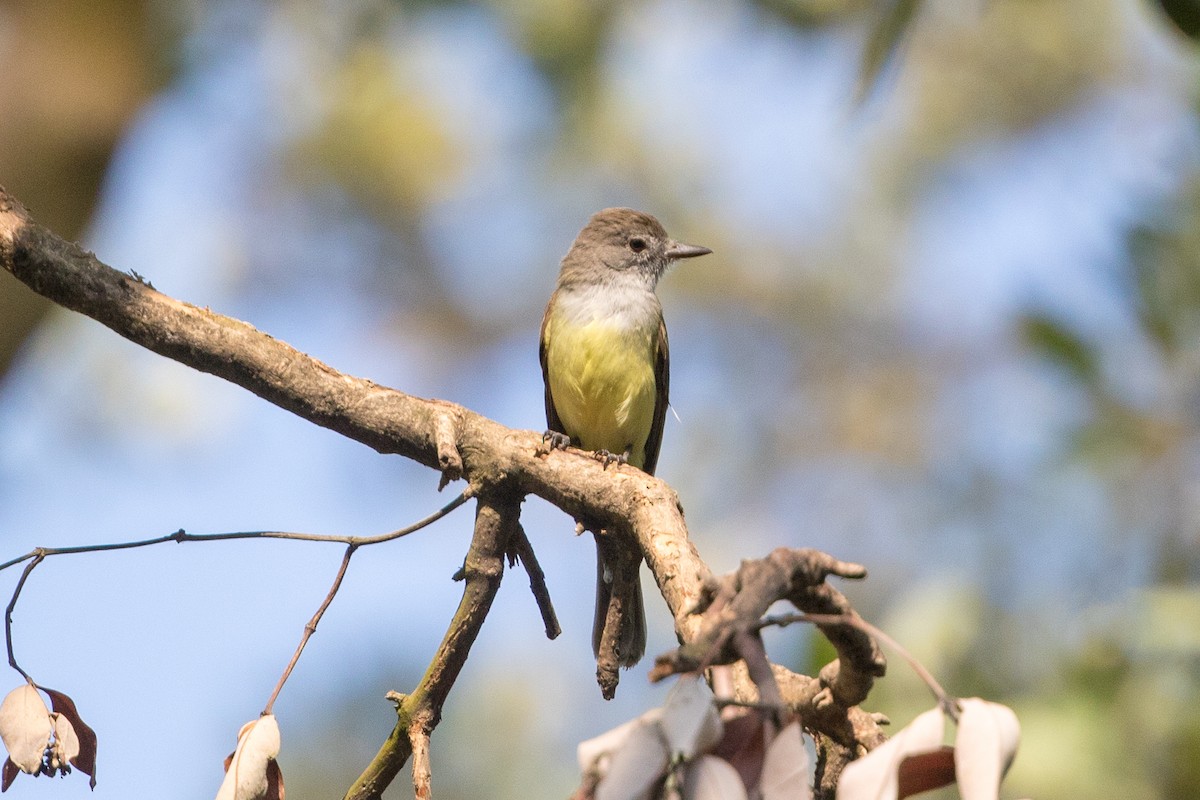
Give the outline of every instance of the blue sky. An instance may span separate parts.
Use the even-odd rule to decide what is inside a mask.
[[[338,37],[302,16],[239,3],[202,19],[189,37],[180,73],[140,114],[116,153],[86,244],[112,266],[145,274],[161,292],[245,320],[342,370],[420,395],[449,398],[515,427],[543,427],[535,332],[560,257],[589,213],[605,205],[654,205],[671,231],[718,249],[710,264],[665,278],[662,292],[672,332],[674,406],[659,473],[680,490],[699,549],[721,571],[779,544],[812,545],[880,568],[871,603],[886,608],[889,590],[948,575],[979,583],[995,599],[1082,572],[1099,576],[1096,594],[1146,582],[1153,553],[1124,530],[1100,479],[1086,471],[1041,472],[1089,409],[1077,386],[1013,346],[1014,321],[1023,311],[1049,309],[1074,325],[1104,356],[1117,386],[1135,403],[1153,404],[1163,369],[1132,321],[1123,275],[1127,229],[1167,201],[1196,166],[1196,130],[1182,57],[1157,40],[1144,61],[1025,130],[978,133],[929,163],[897,156],[921,123],[909,118],[916,86],[893,74],[864,108],[850,109],[862,31],[850,26],[794,32],[732,2],[699,14],[694,3],[670,0],[633,15],[604,56],[606,104],[628,116],[610,140],[564,155],[552,88],[506,37],[503,17],[469,7],[403,17],[380,38],[406,85],[428,98],[462,157],[420,217],[444,285],[476,332],[463,343],[429,320],[401,250],[337,183],[296,176],[295,151],[328,111],[322,83],[336,63]],[[138,349],[92,321],[59,313],[39,330],[0,389],[0,525],[10,555],[43,545],[121,541],[170,533],[270,529],[367,534],[398,528],[442,505],[434,474],[304,423],[241,390]],[[71,694],[101,737],[98,798],[215,794],[221,762],[242,722],[255,717],[337,569],[340,547],[255,541],[51,559],[36,570],[16,612],[18,659],[39,681]],[[465,552],[472,516],[466,508],[425,533],[357,555],[344,586],[278,705],[287,774],[288,740],[355,683],[378,696],[415,681],[446,625],[460,592],[449,580]],[[616,703],[599,703],[589,652],[592,552],[561,513],[530,499],[524,521],[546,569],[566,634],[547,644],[521,574],[507,581],[460,693],[535,686],[579,709],[574,720],[533,711],[554,758],[571,767],[574,741],[637,713],[661,694],[629,672]],[[796,365],[826,364],[803,323],[787,328],[778,305],[756,307],[755,292],[798,292],[797,316],[814,284],[855,299],[843,325],[856,325],[868,352],[905,352],[938,368],[918,384],[927,445],[940,455],[917,467],[831,447],[820,438],[835,426],[821,374],[795,384]],[[967,469],[985,472],[1002,487],[984,508],[949,504]],[[814,443],[757,476],[753,446],[793,440]],[[651,651],[670,647],[669,618],[651,600]],[[362,725],[378,743],[391,723],[383,702]],[[57,796],[84,795],[86,781],[67,779]],[[652,169],[653,181],[630,180],[630,162]],[[1067,606],[1086,607],[1096,598],[1075,587]],[[1135,23],[1129,42],[1154,38]],[[914,183],[911,203],[890,197]]]

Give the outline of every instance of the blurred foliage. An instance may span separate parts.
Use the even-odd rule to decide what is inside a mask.
[[[989,608],[971,588],[946,584],[914,589],[887,614],[882,624],[959,696],[1005,697],[1017,712],[1022,726],[1022,744],[1006,786],[1006,794],[1032,797],[1059,796],[1069,786],[1071,794],[1106,800],[1125,798],[1188,798],[1196,796],[1196,731],[1200,721],[1200,643],[1192,623],[1200,611],[1200,592],[1196,588],[1146,591],[1126,608],[1109,607],[1090,618],[1028,618]],[[886,713],[897,727],[932,705],[932,697],[901,659],[891,654],[888,675],[872,693],[873,708]],[[1022,654],[1027,642],[1037,642],[1039,660],[1032,664]],[[930,797],[955,797],[952,792]]]
[[[1200,3],[1196,0],[1158,0],[1159,5],[1170,19],[1182,33],[1193,39],[1200,38]]]
[[[169,47],[170,41],[153,42],[146,0],[9,0],[0,6],[0,53],[5,65],[0,77],[0,183],[22,200],[44,223],[68,237],[78,237],[87,222],[112,149],[132,115],[165,76],[158,73],[152,53],[156,46]],[[26,289],[5,272],[0,272],[0,376],[4,375],[19,345],[50,308],[50,304]]]
[[[309,69],[280,105],[302,108],[301,121],[275,139],[287,187],[248,177],[247,195],[323,196],[332,187],[351,202],[331,207],[372,233],[355,266],[405,284],[385,287],[404,330],[381,348],[421,347],[417,356],[464,375],[442,388],[451,400],[489,402],[509,378],[493,360],[495,340],[530,338],[571,225],[557,217],[597,198],[640,198],[684,237],[712,246],[721,257],[671,276],[664,286],[676,349],[700,375],[677,368],[673,389],[687,400],[668,479],[681,490],[703,552],[718,569],[775,544],[818,545],[871,555],[872,580],[853,588],[854,603],[923,659],[951,691],[1011,702],[1026,732],[1011,787],[1036,796],[1192,797],[1200,783],[1200,647],[1194,640],[1200,560],[1196,507],[1200,393],[1200,182],[1193,180],[1168,209],[1139,210],[1115,235],[1127,241],[1129,258],[1114,268],[1131,328],[1116,347],[1086,319],[1030,302],[984,335],[923,336],[902,293],[919,259],[910,248],[935,190],[966,198],[973,189],[955,165],[978,150],[1014,145],[1112,89],[1155,79],[1129,29],[1156,6],[1136,0],[993,0],[977,3],[906,0],[745,0],[712,9],[739,37],[721,45],[749,62],[754,47],[810,54],[830,29],[858,48],[847,62],[870,91],[856,112],[846,96],[788,124],[830,127],[846,171],[826,177],[821,158],[807,165],[830,207],[805,215],[761,160],[726,166],[741,143],[647,135],[660,101],[638,75],[620,75],[632,41],[659,45],[661,19],[639,4],[579,0],[319,3],[296,0],[268,13],[273,44]],[[203,2],[188,5],[162,27],[143,1],[26,0],[3,7],[7,71],[0,71],[0,179],[44,222],[68,235],[82,231],[114,142],[172,64],[186,71],[199,48],[187,38],[211,13]],[[455,796],[530,796],[527,775],[556,775],[571,747],[567,691],[552,698],[553,726],[539,712],[547,687],[477,665],[438,732],[437,782]],[[500,144],[478,141],[485,124],[440,92],[420,23],[459,14],[478,19],[546,91],[548,118]],[[303,753],[362,754],[389,722],[373,718],[364,742],[346,743],[363,724],[343,709],[309,722]],[[904,723],[929,700],[895,656],[869,705]],[[1128,540],[1155,566],[1124,609],[1096,608],[1107,576],[1129,562]],[[0,366],[29,329],[31,294],[0,282]],[[775,186],[786,222],[753,205],[730,211],[738,169],[757,185]],[[450,255],[467,235],[480,240],[464,259],[526,260],[526,271],[455,273]],[[1096,566],[1037,573],[1050,552],[1070,545],[1104,554]],[[479,319],[455,295],[477,285],[511,316]],[[524,183],[477,186],[476,160],[495,157]],[[1196,36],[1196,3],[1164,0],[1161,6],[1184,33]],[[997,377],[1016,373],[1038,390],[996,402]],[[1067,404],[1071,413],[1011,436],[1002,415],[1041,420]],[[765,69],[745,73],[745,95],[782,91]],[[816,635],[801,660],[815,674],[831,652]],[[483,222],[465,234],[450,224],[491,203]],[[964,564],[978,568],[964,587],[938,576]],[[1129,379],[1128,359],[1147,352],[1149,377]],[[465,38],[454,28],[432,47],[440,58]],[[296,783],[329,794],[327,774],[309,774]],[[238,40],[236,13],[211,47]],[[533,201],[508,195],[514,185],[541,193]],[[337,289],[381,293],[368,279]],[[321,235],[336,226],[314,202]],[[764,135],[745,149],[770,150],[778,141]],[[841,114],[870,132],[830,124]],[[758,109],[795,102],[781,92]],[[1017,448],[1016,467],[996,454]],[[528,246],[499,241],[507,229]],[[1039,518],[1056,511],[1077,525]],[[526,359],[536,384],[534,347]],[[1079,534],[1086,542],[1047,541]]]
[[[1023,322],[1023,333],[1028,345],[1063,367],[1077,380],[1092,387],[1099,378],[1099,369],[1096,363],[1096,355],[1086,342],[1066,328],[1047,316],[1032,314],[1026,316]]]
[[[379,209],[383,221],[417,215],[433,198],[439,188],[455,178],[455,165],[460,157],[432,99],[405,82],[406,72],[382,42],[369,39],[355,44],[321,89],[329,109],[315,133],[298,147],[295,155],[308,170],[327,173],[369,209]]]
[[[1165,354],[1180,356],[1196,348],[1200,337],[1200,180],[1194,180],[1179,198],[1177,207],[1167,214],[1135,229],[1130,236],[1132,254],[1133,280],[1136,291],[1137,309],[1143,327],[1154,339]]]
[[[491,0],[488,4],[506,24],[512,41],[524,51],[555,88],[560,103],[567,116],[594,101],[596,80],[601,76],[600,63],[621,3],[614,2],[593,2],[585,0]]]
[[[865,97],[877,81],[885,65],[889,60],[900,57],[898,52],[915,14],[920,5],[920,0],[892,0],[881,4],[884,8],[864,47],[863,56],[858,82],[858,95],[860,99]]]

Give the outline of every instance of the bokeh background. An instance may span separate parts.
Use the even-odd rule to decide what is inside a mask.
[[[1011,703],[1023,721],[1024,743],[1005,790],[1008,797],[1191,798],[1200,793],[1200,156],[1197,60],[1194,3],[1170,2],[1176,22],[1147,0],[738,0],[397,2],[92,0],[0,1],[0,180],[45,223],[177,298],[246,320],[345,371],[420,395],[451,399],[514,427],[543,429],[537,327],[561,257],[590,212],[623,204],[654,212],[677,238],[710,246],[716,255],[681,265],[659,287],[671,329],[673,407],[658,473],[680,491],[697,548],[718,572],[779,545],[816,547],[869,566],[868,581],[841,585],[861,612],[908,645],[954,693]],[[401,527],[443,504],[435,474],[310,426],[240,390],[138,349],[92,321],[50,307],[6,274],[0,276],[0,550],[118,541],[171,533],[270,529],[365,535]],[[69,693],[100,736],[98,783],[18,780],[13,797],[211,797],[240,723],[255,717],[336,571],[342,548],[285,542],[232,542],[53,558],[35,571],[14,613],[16,656],[38,681]],[[593,550],[560,512],[532,498],[524,515],[566,632],[547,643],[523,574],[508,579],[433,740],[434,788],[440,798],[560,798],[576,784],[575,744],[663,700],[639,668],[627,674],[614,703],[600,700],[590,655]],[[385,737],[395,717],[383,694],[415,684],[453,612],[472,516],[466,509],[417,536],[362,552],[278,704],[289,797],[339,797]],[[932,701],[898,658],[866,705],[904,723]],[[795,628],[771,636],[772,655],[796,669],[815,670],[826,650]],[[668,612],[650,596],[651,653],[672,645]],[[4,597],[20,571],[0,575]]]

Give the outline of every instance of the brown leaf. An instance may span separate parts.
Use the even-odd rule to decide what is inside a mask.
[[[6,758],[2,770],[2,777],[0,777],[0,792],[5,792],[20,773],[19,767],[12,762],[11,758]]]
[[[90,787],[94,789],[96,783],[95,770],[98,741],[95,731],[81,719],[74,701],[66,694],[40,685],[39,688],[50,697],[53,711],[63,715],[70,723],[78,739],[79,753],[70,759],[70,764],[90,777]]]
[[[267,792],[264,800],[285,800],[285,793],[284,784],[281,771],[276,761],[273,760],[268,763],[267,772]]]
[[[938,750],[910,755],[901,762],[898,769],[898,798],[903,798],[952,784],[956,781],[954,747],[944,746]]]
[[[712,754],[729,762],[741,777],[746,788],[756,786],[760,778],[765,753],[764,722],[761,712],[755,709],[749,709],[745,714],[725,721],[724,735],[713,750]]]

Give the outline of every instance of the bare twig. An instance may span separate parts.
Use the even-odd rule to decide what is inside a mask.
[[[30,562],[25,568],[15,588],[12,596],[6,608],[5,617],[5,638],[9,665],[22,675],[29,684],[36,686],[33,680],[18,664],[15,658],[12,641],[12,615],[19,596],[28,578],[32,572],[45,558],[45,554],[35,552]]]
[[[522,526],[518,525],[512,540],[513,553],[523,566],[530,580],[530,588],[539,609],[547,638],[553,640],[561,634],[561,628],[551,600],[543,571]]]
[[[346,550],[334,581],[324,600],[304,629],[300,642],[270,696],[262,715],[267,715],[273,713],[273,705],[299,659],[309,639],[315,632],[320,620],[338,592],[349,565],[350,560],[357,548],[356,545],[349,545]]]
[[[957,699],[946,691],[927,668],[900,643],[884,631],[856,614],[787,614],[766,617],[761,622],[762,627],[773,625],[782,626],[796,622],[804,622],[822,625],[843,625],[855,628],[882,642],[895,651],[906,661],[931,691],[935,699],[951,718],[957,720],[958,708]]]
[[[696,604],[701,628],[679,648],[658,656],[651,679],[661,679],[675,673],[692,671],[715,664],[730,663],[742,658],[742,654],[729,645],[738,630],[758,630],[762,616],[774,602],[784,598],[806,612],[851,611],[848,601],[824,580],[829,576],[858,577],[866,573],[859,565],[842,562],[816,550],[778,548],[763,559],[744,560],[737,571],[706,585],[706,593]],[[850,673],[861,678],[838,694],[846,707],[859,701],[844,702],[846,695],[861,691],[860,683],[868,685],[873,677],[883,674],[886,663],[868,636],[847,637],[843,626],[835,626],[827,633],[844,663],[844,682],[850,681]]]
[[[183,529],[163,536],[126,542],[60,547],[39,547],[27,553],[0,564],[1,571],[35,557],[41,559],[51,556],[101,552],[139,548],[166,543],[207,542],[252,539],[277,539],[299,541],[341,543],[355,548],[388,542],[409,535],[441,519],[465,503],[473,494],[469,487],[436,512],[406,527],[386,533],[370,536],[329,535],[279,531],[248,531],[206,534],[188,534]]]
[[[18,581],[6,610],[5,623],[5,638],[9,664],[33,685],[33,679],[16,663],[12,638],[12,615],[19,596],[33,569],[50,556],[89,553],[137,548],[170,542],[204,542],[264,538],[345,543],[347,548],[333,585],[320,607],[305,627],[300,643],[277,683],[262,714],[272,714],[273,705],[322,617],[339,589],[352,555],[360,547],[388,542],[415,532],[442,518],[465,503],[473,493],[469,487],[453,500],[434,513],[404,528],[387,533],[368,537],[322,535],[274,531],[240,532],[194,535],[181,530],[165,536],[128,542],[53,548],[41,547],[0,565],[0,571],[24,561],[29,561]]]

